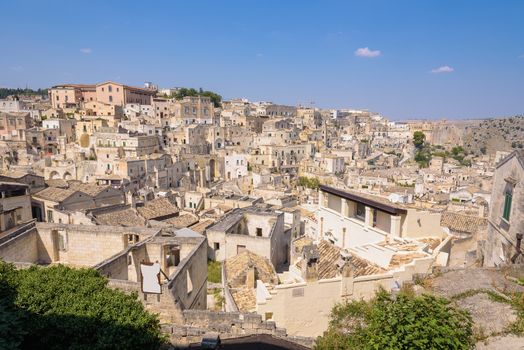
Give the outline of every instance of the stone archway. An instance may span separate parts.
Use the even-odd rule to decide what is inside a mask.
[[[49,175],[49,179],[56,180],[54,179],[59,179],[61,178],[58,172],[56,171],[52,171]]]

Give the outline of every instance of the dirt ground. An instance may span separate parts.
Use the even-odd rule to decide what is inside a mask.
[[[510,304],[501,299],[511,295],[516,292],[524,292],[524,287],[517,284],[508,277],[511,272],[494,269],[475,268],[448,271],[439,274],[435,277],[427,279],[423,284],[425,289],[442,296],[453,299],[458,306],[469,311],[474,323],[474,331],[477,336],[486,339],[476,344],[476,349],[483,350],[524,350],[524,338],[504,333],[505,329],[517,319],[517,314]]]

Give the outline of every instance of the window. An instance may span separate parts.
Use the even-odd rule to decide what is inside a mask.
[[[130,244],[134,244],[138,243],[139,239],[139,235],[137,234],[126,234],[127,238],[127,243]]]
[[[110,84],[108,87],[108,92],[112,92],[112,87]]]
[[[109,102],[113,102],[113,98],[110,94],[109,98]]]
[[[364,220],[365,216],[365,205],[361,203],[357,203],[356,213],[356,217],[360,219]]]
[[[262,228],[258,228],[257,226],[256,231],[256,235],[259,237],[263,236],[262,235]]]
[[[503,212],[503,218],[507,221],[509,221],[511,212],[512,198],[512,190],[510,189],[508,189],[505,194]]]
[[[213,246],[215,251],[216,251],[220,249],[220,243],[218,242],[214,242],[214,245]]]
[[[55,222],[53,220],[53,211],[51,210],[47,210],[47,221],[51,223]]]
[[[180,250],[178,246],[167,246],[168,250],[166,256],[165,255],[166,261],[166,266],[169,267],[177,267],[180,262]]]

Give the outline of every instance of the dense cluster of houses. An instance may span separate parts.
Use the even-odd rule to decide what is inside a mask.
[[[369,298],[379,286],[391,291],[438,266],[498,266],[522,261],[521,243],[524,230],[524,153],[518,151],[473,157],[468,167],[450,158],[434,156],[425,169],[414,162],[413,132],[424,131],[427,140],[447,150],[461,142],[451,122],[392,122],[378,114],[363,110],[335,110],[234,99],[218,105],[207,96],[171,97],[175,89],[159,90],[150,84],[142,89],[110,81],[94,85],[76,84],[53,86],[47,99],[14,96],[0,102],[0,258],[21,266],[59,264],[94,268],[109,278],[111,287],[140,291],[141,276],[139,266],[142,261],[158,262],[165,275],[161,276],[162,296],[153,301],[142,294],[142,300],[166,322],[184,323],[184,311],[212,308],[208,302],[208,261],[220,262],[222,271],[219,288],[223,303],[212,307],[227,312],[256,313],[296,336],[317,336],[326,330],[332,305],[345,300]]]

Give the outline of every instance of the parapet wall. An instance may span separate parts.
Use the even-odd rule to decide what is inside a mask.
[[[268,334],[277,337],[311,348],[314,343],[314,338],[298,337],[288,337],[285,329],[276,327],[275,321],[263,321],[262,316],[255,313],[223,312],[219,312],[207,310],[185,310],[183,313],[185,322],[183,326],[177,325],[165,325],[161,328],[164,333],[169,334],[173,345],[185,346],[192,343],[196,343],[201,341],[204,334],[209,333],[219,333],[222,339],[233,338],[241,336],[260,334]]]

